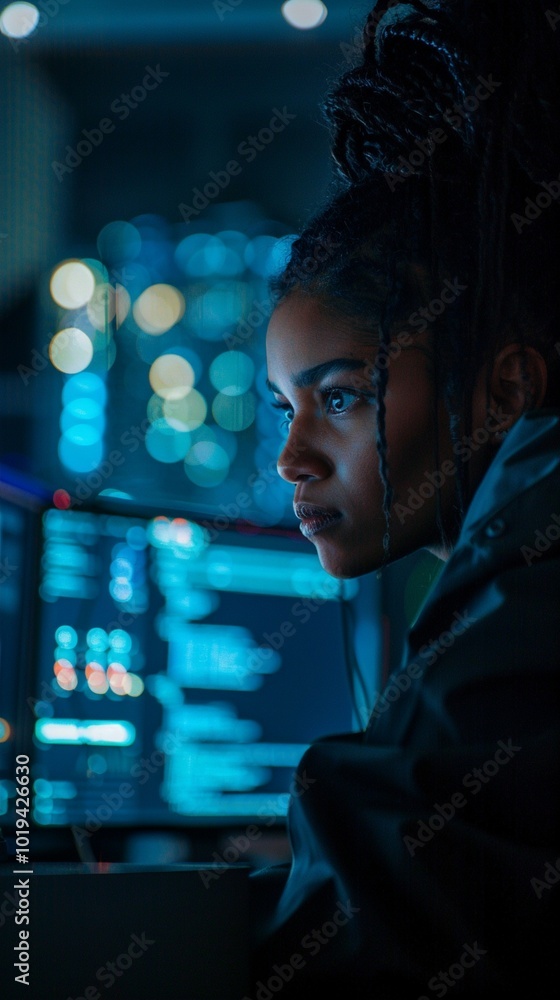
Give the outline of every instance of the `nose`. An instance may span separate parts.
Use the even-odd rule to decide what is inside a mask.
[[[292,423],[287,440],[278,458],[277,465],[277,470],[280,476],[288,482],[295,484],[310,479],[325,479],[332,470],[332,464],[322,447],[296,422],[297,418]]]

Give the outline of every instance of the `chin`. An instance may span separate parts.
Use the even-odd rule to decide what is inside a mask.
[[[383,553],[379,553],[377,559],[373,554],[370,559],[362,557],[358,559],[350,559],[347,552],[338,553],[332,552],[324,552],[317,546],[319,559],[322,567],[329,575],[337,579],[353,579],[374,571],[380,569],[383,563]]]

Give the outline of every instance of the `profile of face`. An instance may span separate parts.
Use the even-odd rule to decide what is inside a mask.
[[[315,545],[322,567],[336,578],[352,578],[374,570],[384,563],[383,539],[386,529],[383,486],[376,445],[377,412],[373,374],[378,349],[371,334],[329,310],[320,300],[294,290],[273,311],[267,333],[268,384],[275,397],[274,405],[284,410],[289,434],[278,459],[278,473],[295,486],[294,505],[302,533]],[[445,558],[437,521],[437,492],[440,496],[443,525],[450,521],[455,503],[455,474],[460,461],[469,461],[469,477],[474,487],[480,481],[501,439],[500,423],[488,423],[487,396],[477,391],[473,405],[473,428],[488,428],[461,456],[454,451],[449,430],[449,418],[443,402],[435,400],[432,372],[430,335],[416,335],[390,357],[385,399],[386,453],[389,480],[393,491],[389,523],[391,561],[424,547]],[[412,506],[411,489],[418,499]]]

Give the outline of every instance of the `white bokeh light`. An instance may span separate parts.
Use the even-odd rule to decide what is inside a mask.
[[[307,30],[317,27],[325,21],[328,11],[322,0],[288,0],[282,6],[281,11],[284,18],[290,25],[301,30]]]
[[[30,35],[36,29],[40,16],[40,12],[34,4],[23,2],[16,2],[10,4],[4,8],[0,14],[0,31],[8,37],[18,39],[24,38]]]

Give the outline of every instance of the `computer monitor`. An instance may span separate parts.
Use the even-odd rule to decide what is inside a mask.
[[[44,827],[79,825],[91,832],[102,825],[130,826],[283,823],[296,766],[309,743],[322,735],[354,729],[350,685],[346,672],[341,603],[356,593],[356,581],[338,582],[323,571],[313,548],[294,529],[262,528],[222,517],[200,521],[173,511],[139,509],[122,500],[98,497],[95,507],[46,508],[41,515],[40,566],[35,603],[32,694],[25,701],[32,724],[33,822]]]
[[[25,714],[22,710],[31,660],[31,639],[30,622],[37,579],[40,518],[48,494],[37,484],[28,482],[14,470],[0,467],[0,826],[13,826],[15,821],[16,756],[25,750],[26,740],[21,724],[25,722]]]

